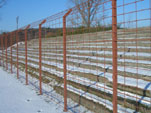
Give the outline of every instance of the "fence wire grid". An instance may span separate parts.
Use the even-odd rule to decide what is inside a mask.
[[[144,113],[151,113],[151,0],[88,0],[72,8],[51,16],[39,21],[34,22],[17,30],[7,33],[0,34],[0,65],[4,67],[8,71],[15,73],[17,78],[25,80],[25,84],[34,86],[39,92],[39,94],[47,95],[47,97],[64,107],[64,112],[84,113],[82,112],[109,113],[111,112],[116,113],[135,113],[139,112]]]

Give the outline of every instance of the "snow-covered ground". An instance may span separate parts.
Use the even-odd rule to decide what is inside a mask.
[[[63,108],[51,101],[49,102],[44,101],[44,97],[39,95],[29,86],[27,86],[15,78],[13,74],[10,74],[6,72],[0,66],[0,113],[61,113],[63,112]]]

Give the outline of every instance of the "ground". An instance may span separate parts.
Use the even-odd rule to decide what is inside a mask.
[[[14,75],[9,73],[5,71],[4,71],[2,67],[0,67],[0,113],[61,113],[63,112],[63,108],[58,105],[57,105],[53,102],[46,102],[43,98],[43,96],[38,95],[35,90],[34,90],[29,86],[26,85],[20,81],[16,79]]]

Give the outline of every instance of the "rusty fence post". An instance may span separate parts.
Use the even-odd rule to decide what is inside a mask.
[[[3,61],[2,65],[4,68],[4,56],[3,54],[4,52],[3,53],[4,49],[3,44],[4,46],[3,41],[3,35],[1,38],[1,42],[2,54],[2,63]]]
[[[112,56],[113,68],[113,76],[112,74],[113,82],[113,113],[117,113],[117,6],[116,8],[117,4],[117,0],[112,0],[112,50],[113,58]]]
[[[7,57],[7,42],[8,34],[6,34],[5,37],[5,62],[6,70],[8,70]]]
[[[29,24],[25,29],[25,66],[26,80],[26,85],[28,85],[28,74],[27,67],[28,69],[27,64],[28,61],[27,56],[28,58],[27,53],[27,32],[29,31],[27,31],[30,26]]]
[[[10,38],[10,46],[11,47],[10,50],[11,48],[10,53],[11,57],[10,55],[11,59],[11,73],[13,73],[12,68],[12,44],[13,32],[9,35],[11,35]]]
[[[45,20],[43,20],[39,25],[39,85],[40,91],[40,95],[42,95],[42,74],[41,76],[42,70],[42,50],[41,49],[42,45],[41,34],[42,36],[41,32],[41,28],[42,24],[43,24],[47,21]]]
[[[64,74],[64,112],[67,112],[67,82],[66,77],[67,79],[66,74],[67,71],[66,66],[66,17],[71,13],[72,9],[70,9],[63,17],[63,66],[64,70],[63,68]]]

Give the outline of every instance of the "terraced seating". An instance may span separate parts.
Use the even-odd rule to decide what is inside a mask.
[[[100,32],[94,33],[88,33],[77,35],[71,35],[67,36],[67,76],[68,90],[69,98],[76,102],[97,113],[101,113],[99,111],[112,112],[113,86],[112,71],[113,73],[112,58],[112,43],[110,31],[104,33]],[[139,112],[150,112],[151,110],[151,60],[151,42],[142,39],[150,39],[150,31],[145,29],[145,36],[142,32],[142,30],[137,30],[137,35],[133,32],[126,30],[125,31],[121,30],[118,31],[118,95],[118,112],[133,112],[139,107]],[[50,85],[55,89],[57,93],[63,95],[63,44],[62,36],[57,36],[59,37],[42,38],[42,69],[43,83]],[[38,39],[28,40],[28,73],[29,75],[38,79],[39,60],[39,43]],[[19,67],[23,72],[25,69],[25,48],[24,42],[19,44]],[[13,61],[14,67],[16,64],[16,45],[12,47],[13,53]],[[10,63],[10,48],[8,48],[8,60]],[[50,80],[50,78],[56,81],[55,82]],[[133,39],[140,39],[137,41]],[[119,41],[124,40],[126,41]]]

